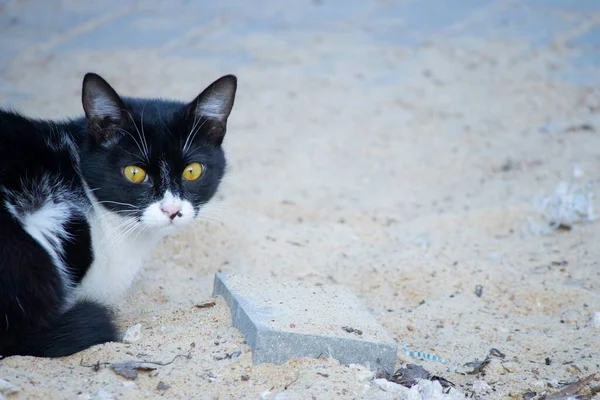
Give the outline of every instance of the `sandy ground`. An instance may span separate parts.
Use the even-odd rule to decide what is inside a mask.
[[[398,343],[447,359],[447,363],[415,359],[399,351],[396,367],[411,361],[454,383],[461,393],[478,398],[522,398],[525,392],[554,392],[567,383],[600,371],[600,330],[590,320],[600,309],[600,230],[596,221],[543,235],[532,232],[528,218],[542,221],[531,202],[538,196],[552,193],[561,180],[581,185],[600,177],[600,95],[594,73],[585,65],[573,67],[574,38],[596,28],[600,10],[550,11],[535,8],[512,25],[514,29],[542,21],[543,39],[512,37],[493,23],[495,13],[520,10],[506,2],[491,1],[445,31],[427,34],[427,40],[409,42],[417,35],[390,30],[391,41],[373,39],[398,14],[389,3],[372,3],[372,12],[329,23],[311,16],[312,8],[331,9],[320,2],[298,6],[309,30],[285,13],[280,26],[231,33],[237,20],[222,10],[183,32],[151,46],[129,44],[149,21],[168,23],[165,13],[182,12],[157,2],[99,6],[64,3],[47,7],[89,11],[91,19],[60,29],[40,23],[32,40],[25,22],[32,2],[13,2],[8,7],[22,19],[9,26],[4,19],[2,36],[30,42],[2,58],[0,101],[35,116],[56,118],[80,113],[80,79],[89,69],[102,74],[123,94],[192,99],[203,87],[225,72],[239,75],[239,92],[224,145],[231,168],[218,198],[193,228],[159,245],[117,313],[121,330],[141,323],[141,338],[134,343],[110,343],[59,360],[13,357],[0,361],[0,377],[22,389],[7,399],[96,398],[164,398],[367,399],[408,398],[406,391],[382,391],[364,367],[339,365],[335,360],[293,360],[282,366],[252,365],[250,349],[231,325],[229,312],[221,298],[211,299],[213,274],[218,270],[320,284],[338,283],[354,290]],[[104,363],[132,360],[171,361],[178,354],[185,355],[129,380],[117,374]],[[467,362],[484,359],[493,347],[503,353],[477,374],[465,374]],[[110,48],[92,42],[115,27]],[[474,28],[489,25],[488,34],[467,34]],[[255,12],[267,19],[271,9],[262,4]],[[215,307],[194,307],[214,299]],[[581,392],[589,395],[597,380]],[[476,285],[482,285],[481,297],[475,294]]]

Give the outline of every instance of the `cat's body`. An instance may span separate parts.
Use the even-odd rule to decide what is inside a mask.
[[[221,146],[236,87],[235,77],[227,76],[216,81],[190,104],[161,100],[121,99],[107,83],[95,74],[88,74],[84,80],[83,101],[86,117],[62,123],[33,120],[11,112],[0,111],[0,356],[23,354],[43,356],[58,356],[70,354],[98,343],[116,340],[116,331],[107,307],[117,303],[129,287],[147,255],[160,239],[193,221],[216,192],[225,168],[225,158]]]

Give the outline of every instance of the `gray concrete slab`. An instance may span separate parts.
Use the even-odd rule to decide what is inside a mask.
[[[255,364],[266,363],[281,364],[290,359],[300,357],[332,357],[345,364],[363,364],[374,370],[381,369],[389,372],[393,371],[398,346],[385,330],[376,320],[353,293],[342,286],[306,284],[302,282],[292,282],[288,283],[245,276],[217,273],[215,277],[213,295],[223,295],[231,311],[233,326],[239,329],[244,335],[253,352],[252,357]]]

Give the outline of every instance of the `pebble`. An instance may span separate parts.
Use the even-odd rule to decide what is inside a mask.
[[[363,369],[356,372],[356,377],[359,382],[365,382],[370,381],[374,378],[374,374],[371,370]]]
[[[495,358],[491,359],[485,370],[486,371],[486,375],[490,380],[495,381],[499,380],[501,375],[503,375],[507,372],[503,365],[501,361]]]
[[[17,386],[3,379],[0,379],[0,395],[6,395],[6,396],[19,392],[21,389]]]
[[[475,392],[476,395],[481,396],[486,394],[492,390],[492,388],[483,380],[477,380],[473,382],[472,388],[473,392]]]
[[[520,370],[519,366],[515,363],[511,362],[505,362],[502,364],[506,371],[510,373],[516,373],[520,371]]]
[[[537,380],[533,382],[532,382],[530,386],[531,386],[531,389],[537,392],[541,392],[545,390],[546,388],[546,382],[542,380]]]
[[[122,384],[125,388],[133,389],[138,387],[137,386],[135,383],[135,382],[129,381],[122,382]]]
[[[429,235],[426,233],[422,233],[414,238],[412,241],[413,244],[424,249],[428,248],[430,243]]]
[[[592,327],[596,329],[600,329],[600,311],[597,311],[592,315],[591,322]]]
[[[573,177],[575,178],[579,178],[583,176],[584,174],[584,172],[580,164],[574,164],[573,169]]]
[[[139,323],[127,329],[126,333],[123,337],[123,342],[128,343],[133,343],[137,342],[141,339],[142,335],[141,331],[142,327],[143,326]]]

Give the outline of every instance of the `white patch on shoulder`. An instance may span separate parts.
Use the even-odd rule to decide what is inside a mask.
[[[72,214],[72,211],[68,203],[56,203],[52,201],[48,201],[38,209],[32,213],[22,216],[22,220],[23,228],[47,251],[58,270],[65,285],[70,286],[72,283],[68,269],[63,260],[63,241],[68,239],[70,234],[64,229]]]
[[[4,205],[9,212],[21,223],[24,229],[48,254],[57,270],[65,288],[68,289],[72,288],[73,284],[69,271],[63,259],[64,253],[64,242],[70,239],[70,235],[66,230],[66,226],[73,215],[81,213],[82,207],[80,198],[57,177],[46,174],[38,178],[29,180],[24,177],[21,181],[21,191],[13,191],[0,187],[6,198]]]
[[[20,219],[20,217],[19,213],[16,208],[12,203],[7,200],[4,203],[5,207],[9,212],[11,214],[17,219]]]

